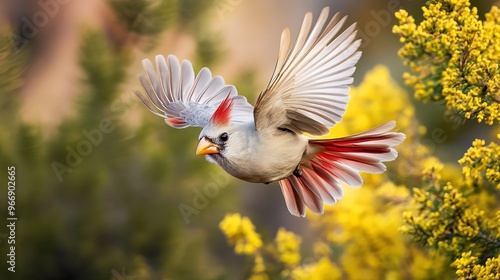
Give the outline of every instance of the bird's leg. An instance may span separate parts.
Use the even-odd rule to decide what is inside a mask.
[[[303,176],[303,173],[301,168],[300,165],[297,165],[297,166],[293,172],[294,175],[299,178]]]

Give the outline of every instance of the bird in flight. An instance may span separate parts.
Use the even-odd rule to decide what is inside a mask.
[[[324,204],[332,205],[344,195],[340,182],[355,187],[361,186],[363,182],[359,172],[382,173],[387,169],[382,162],[394,160],[397,156],[396,150],[392,148],[405,140],[404,133],[392,131],[396,123],[392,121],[352,136],[330,139],[310,139],[305,133],[315,136],[329,134],[329,129],[342,119],[349,99],[349,87],[353,81],[352,75],[361,53],[358,49],[362,40],[356,38],[355,24],[343,29],[346,18],[336,14],[329,20],[329,7],[322,10],[314,26],[311,12],[305,15],[300,31],[292,48],[290,42],[290,32],[288,28],[282,32],[277,62],[268,85],[260,94],[254,106],[250,105],[245,97],[239,95],[234,85],[226,85],[222,77],[218,76],[213,77],[209,69],[203,67],[196,76],[192,64],[186,60],[180,61],[172,54],[166,59],[161,55],[155,56],[156,66],[147,58],[142,61],[146,74],[137,76],[145,92],[133,90],[142,102],[152,113],[165,119],[166,124],[174,128],[201,127],[196,155],[204,155],[208,161],[218,165],[231,175],[242,180],[255,183],[279,182],[287,207],[292,215],[305,216],[307,206],[313,214],[321,214],[324,210]]]

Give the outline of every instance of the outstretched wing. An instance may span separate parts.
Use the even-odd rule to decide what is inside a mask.
[[[156,58],[157,71],[149,59],[144,59],[142,63],[147,75],[139,74],[138,77],[145,91],[145,94],[135,89],[134,92],[148,109],[153,113],[165,119],[166,123],[171,126],[177,128],[184,128],[190,126],[204,127],[209,122],[212,115],[222,101],[229,97],[233,103],[233,108],[231,116],[231,122],[246,121],[251,117],[253,107],[247,101],[245,97],[238,95],[236,88],[232,85],[226,85],[222,77],[218,76],[212,78],[212,74],[208,68],[201,69],[196,78],[194,72],[192,64],[188,61],[184,59],[181,65],[178,59],[173,55],[168,55],[168,63],[162,55],[157,55]]]
[[[288,28],[283,31],[277,63],[273,74],[268,86],[260,95],[255,106],[254,113],[257,130],[279,127],[288,129],[298,133],[306,132],[315,135],[323,135],[329,132],[328,127],[334,126],[336,122],[340,121],[345,111],[349,97],[349,86],[353,80],[352,75],[355,69],[355,65],[362,53],[357,51],[361,41],[356,39],[355,23],[338,35],[347,17],[341,19],[338,13],[327,23],[329,9],[324,7],[312,31],[312,13],[306,14],[300,31],[294,46],[290,51],[290,32]]]

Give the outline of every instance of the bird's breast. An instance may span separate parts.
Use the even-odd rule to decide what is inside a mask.
[[[239,154],[228,158],[227,162],[220,164],[228,173],[235,177],[249,182],[260,183],[267,183],[276,181],[290,176],[297,166],[299,165],[307,145],[307,139],[302,136],[293,137],[287,134],[288,137],[268,137],[264,139],[260,139],[254,145],[250,145],[241,150]]]

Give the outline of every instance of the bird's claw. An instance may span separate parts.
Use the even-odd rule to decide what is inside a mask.
[[[293,173],[296,177],[300,177],[299,178],[303,176],[303,173],[301,167],[298,165],[293,172]]]

